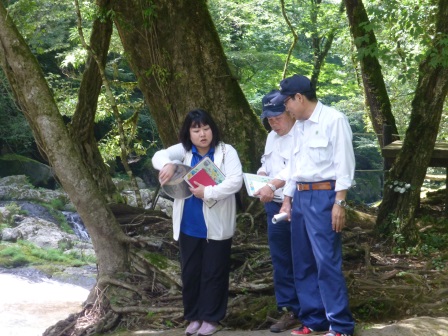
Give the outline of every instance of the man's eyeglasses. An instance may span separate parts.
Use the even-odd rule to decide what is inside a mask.
[[[283,103],[286,108],[287,103],[291,98],[291,96],[288,96],[284,101],[284,103]]]

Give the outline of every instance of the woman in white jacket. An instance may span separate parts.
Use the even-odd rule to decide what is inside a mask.
[[[174,174],[176,163],[182,163],[193,167],[202,159],[207,156],[219,167],[226,177],[223,182],[214,186],[205,186],[198,184],[190,190],[194,196],[186,199],[175,199],[173,207],[173,236],[175,240],[179,240],[182,270],[184,317],[190,322],[185,332],[187,336],[197,333],[200,336],[210,335],[216,332],[219,321],[225,317],[227,306],[229,281],[231,245],[236,223],[236,204],[234,194],[239,191],[242,185],[242,167],[236,150],[230,145],[221,142],[218,127],[206,110],[196,109],[189,112],[184,121],[179,135],[180,143],[155,153],[152,159],[153,166],[160,171],[159,178],[161,185],[167,183]],[[202,199],[218,201],[210,208],[204,203]]]

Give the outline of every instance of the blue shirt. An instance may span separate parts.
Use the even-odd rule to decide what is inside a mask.
[[[203,209],[203,200],[194,196],[186,199],[184,205],[183,212],[180,229],[182,233],[191,236],[199,238],[207,238],[207,229],[202,209]],[[192,145],[192,154],[193,154],[190,166],[193,167],[207,155],[213,162],[214,158],[215,148],[211,148],[203,157],[198,152],[196,146]]]

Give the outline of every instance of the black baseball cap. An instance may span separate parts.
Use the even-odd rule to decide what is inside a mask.
[[[280,95],[276,97],[273,103],[277,104],[281,101],[283,103],[288,96],[294,95],[297,93],[301,93],[311,92],[315,91],[311,83],[310,79],[305,76],[296,74],[286,78],[280,82]]]
[[[272,91],[265,95],[262,99],[262,110],[263,110],[262,114],[260,118],[262,119],[266,118],[279,116],[281,114],[285,111],[285,107],[283,101],[284,100],[277,100],[276,98],[281,95],[279,90],[272,90]],[[273,101],[276,100],[276,102]]]

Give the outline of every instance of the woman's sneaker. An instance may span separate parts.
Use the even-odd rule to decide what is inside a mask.
[[[202,323],[200,322],[202,321],[191,321],[187,327],[185,331],[185,335],[188,336],[190,336],[196,333],[200,328]]]
[[[291,335],[302,335],[311,334],[315,331],[313,329],[309,328],[306,326],[302,326],[300,327],[292,330]]]
[[[199,336],[206,336],[214,334],[217,331],[218,327],[218,323],[214,322],[209,322],[203,321],[203,322],[199,330],[197,331],[198,335]]]

